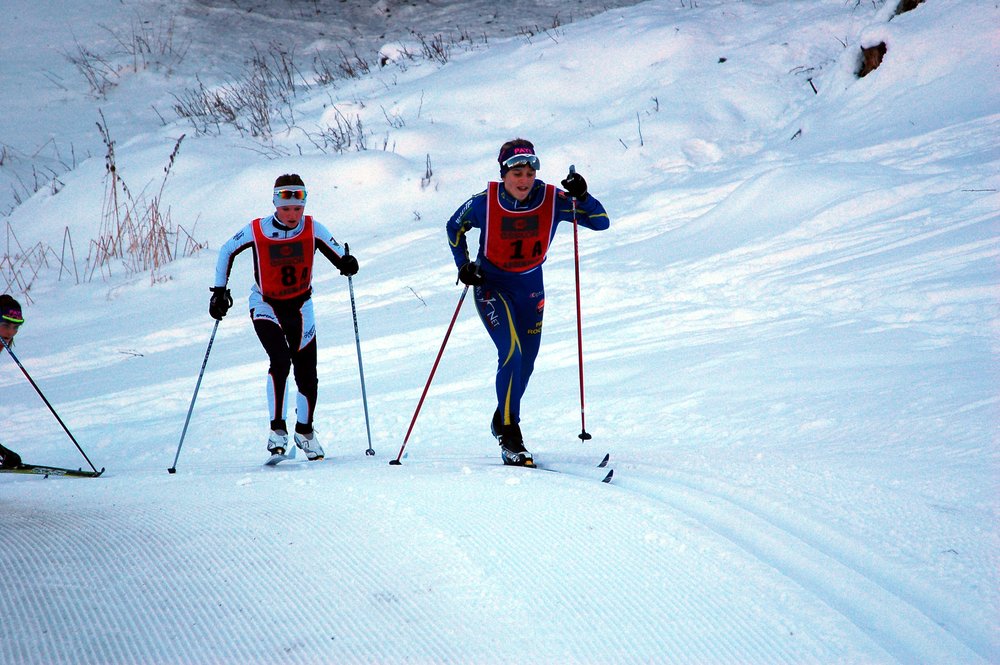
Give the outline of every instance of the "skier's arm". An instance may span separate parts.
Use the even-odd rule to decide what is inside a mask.
[[[482,228],[481,220],[484,215],[479,209],[485,210],[485,191],[469,199],[453,214],[446,224],[446,230],[450,246],[456,266],[460,269],[471,261],[466,234],[471,228]]]
[[[226,288],[235,256],[253,245],[253,234],[251,226],[248,224],[228,240],[220,249],[217,261],[214,284],[214,288]]]
[[[588,195],[585,200],[577,200],[576,207],[576,220],[580,225],[593,230],[599,231],[608,229],[610,225],[610,219],[603,205],[592,195]],[[564,221],[572,221],[574,217],[572,199],[559,197],[559,220]]]
[[[227,241],[220,249],[216,267],[214,286],[210,287],[212,294],[209,307],[210,316],[218,321],[222,320],[226,315],[233,302],[230,291],[227,287],[229,277],[235,256],[253,245],[253,234],[251,225],[247,225]]]
[[[327,258],[343,275],[350,276],[358,272],[359,266],[356,258],[352,255],[347,254],[346,250],[338,243],[327,228],[319,222],[313,222],[317,248],[323,256]]]

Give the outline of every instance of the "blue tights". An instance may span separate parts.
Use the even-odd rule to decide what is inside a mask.
[[[533,371],[540,344],[544,305],[544,293],[541,289],[521,294],[486,286],[475,288],[475,303],[481,319],[497,349],[498,359],[496,378],[496,389],[498,408],[503,424],[514,424],[519,422],[520,403]]]

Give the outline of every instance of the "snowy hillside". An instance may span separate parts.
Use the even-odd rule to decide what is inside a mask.
[[[13,145],[10,135],[68,137],[93,147],[51,187],[22,202],[5,219],[3,278],[19,248],[51,247],[24,294],[25,320],[13,350],[97,468],[107,468],[98,480],[0,474],[0,663],[1000,663],[1000,550],[997,524],[1000,297],[1000,89],[996,2],[931,0],[895,17],[892,4],[840,0],[657,0],[546,22],[555,3],[531,3],[537,14],[501,17],[505,28],[454,47],[444,61],[399,56],[422,46],[406,26],[421,23],[413,4],[355,3],[319,18],[276,17],[250,2],[178,4],[168,15],[193,42],[171,65],[123,72],[103,98],[49,44],[71,52],[77,42],[110,52],[115,34],[107,27],[154,16],[154,0],[92,7],[17,0],[2,30],[1,84],[15,114],[4,118],[0,143]],[[399,466],[393,467],[462,290],[456,284],[443,223],[470,196],[498,177],[495,158],[500,144],[518,135],[534,141],[542,162],[538,177],[557,184],[573,163],[608,210],[613,224],[605,233],[579,232],[587,429],[594,438],[582,443],[572,227],[561,228],[545,266],[547,304],[541,354],[521,409],[526,442],[540,463],[561,473],[503,467],[488,426],[493,409],[494,350],[470,303],[464,303]],[[181,450],[177,448],[214,325],[206,310],[218,247],[248,220],[272,210],[270,184],[278,174],[297,171],[310,188],[308,211],[349,244],[362,269],[353,280],[375,457],[368,444],[347,281],[320,258],[314,286],[321,374],[316,426],[328,458],[264,468],[266,361],[246,314],[250,260],[241,254],[230,281],[236,306],[219,326]],[[171,99],[197,87],[225,85],[230,65],[275,37],[295,42],[304,73],[313,55],[335,53],[346,34],[399,60],[329,85],[303,85],[264,141],[225,125],[206,134],[170,110]],[[105,216],[106,164],[96,125],[103,113],[118,169],[131,190],[150,199],[163,186],[161,206],[206,249],[152,271],[131,271],[119,263],[88,273],[86,259]],[[12,358],[0,356],[1,441],[31,463],[89,468]],[[428,20],[494,30],[482,3],[427,3]],[[340,119],[363,126],[367,149],[333,150],[316,144]],[[886,42],[886,59],[871,75],[856,78],[861,47]],[[593,466],[609,452],[614,480]],[[59,269],[70,236],[75,256]]]

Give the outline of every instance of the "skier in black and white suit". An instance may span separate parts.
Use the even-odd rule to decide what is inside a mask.
[[[296,406],[295,444],[305,452],[309,460],[321,460],[325,454],[314,432],[313,420],[318,390],[316,333],[311,287],[314,255],[317,250],[346,276],[357,274],[358,263],[354,256],[348,255],[324,225],[304,214],[307,192],[301,177],[296,174],[285,174],[276,179],[273,192],[274,214],[251,221],[225,243],[219,253],[209,309],[211,317],[221,320],[233,303],[227,284],[235,256],[248,249],[253,250],[255,282],[250,289],[249,308],[255,331],[270,360],[266,390],[271,431],[266,445],[271,454],[284,455],[288,447],[286,419],[287,379],[292,367],[298,392]]]

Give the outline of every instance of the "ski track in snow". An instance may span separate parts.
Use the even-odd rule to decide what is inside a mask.
[[[48,494],[52,513],[37,514],[4,500],[5,528],[0,534],[0,560],[8,573],[0,595],[6,638],[0,645],[0,661],[15,663],[279,662],[283,663],[411,661],[416,662],[504,662],[506,649],[533,651],[537,663],[589,663],[595,649],[624,663],[670,662],[863,662],[883,650],[886,662],[989,662],[993,638],[965,619],[954,603],[914,580],[896,575],[889,565],[857,539],[720,479],[679,472],[660,472],[635,464],[618,465],[614,484],[606,485],[577,458],[550,464],[566,473],[502,467],[497,459],[413,461],[389,468],[383,458],[338,457],[316,464],[295,462],[273,469],[229,465],[216,472],[200,467],[161,479],[142,477],[146,496],[128,494],[133,477],[18,484],[18,492]],[[203,490],[206,473],[218,481],[193,513],[188,502],[174,509],[168,497],[184,490],[185,473]],[[259,606],[259,586],[281,584],[284,603]],[[843,634],[833,644],[857,644],[860,652],[830,652],[823,640],[831,631]],[[76,509],[96,493],[120,498],[100,508]],[[465,504],[441,508],[464,481],[468,490]],[[580,582],[568,589],[555,569],[574,569]],[[570,509],[557,515],[545,511],[548,496]],[[60,625],[89,625],[86,634],[64,634]],[[396,500],[398,485],[407,485],[410,504]],[[329,502],[316,492],[326,485],[337,488]],[[268,509],[255,510],[261,495],[274,497]],[[796,607],[794,622],[775,623]],[[314,529],[317,520],[337,525],[335,529]],[[753,601],[729,602],[732,594]],[[633,570],[656,571],[636,578]]]
[[[954,598],[946,598],[918,581],[897,576],[887,562],[864,544],[778,504],[766,505],[752,496],[752,492],[737,493],[715,480],[670,473],[668,482],[632,479],[627,470],[623,481],[620,476],[615,485],[660,501],[674,510],[691,517],[797,583],[823,603],[836,610],[899,662],[989,662],[994,639],[965,618],[977,614],[973,608],[957,611]]]
[[[345,488],[333,506],[314,508],[316,490],[336,469],[331,463],[321,468],[291,468],[221,475],[216,492],[203,497],[205,510],[226,513],[200,526],[197,515],[172,510],[169,504],[128,499],[100,510],[74,510],[70,493],[61,512],[38,516],[12,508],[0,542],[10,582],[3,587],[2,606],[7,636],[0,651],[7,663],[75,662],[342,662],[405,661],[409,653],[430,654],[429,662],[502,662],[505,643],[512,640],[535,652],[539,663],[585,663],[594,647],[620,654],[622,662],[647,662],[665,652],[678,654],[678,662],[705,662],[718,657],[716,630],[744,635],[745,644],[730,656],[761,662],[783,649],[772,636],[781,632],[763,616],[727,616],[722,627],[714,616],[732,585],[724,582],[709,590],[706,578],[687,574],[683,549],[669,556],[652,545],[646,555],[663,557],[658,580],[636,579],[629,572],[645,564],[620,557],[616,542],[645,536],[631,532],[624,514],[632,504],[608,501],[607,487],[594,480],[520,469],[480,468],[493,480],[454,515],[391,500],[393,483],[421,482],[428,507],[440,496],[446,500],[468,469],[441,477],[412,476],[408,470],[367,471],[363,476],[381,475],[381,482]],[[544,497],[549,491],[574,494],[580,505],[572,514],[544,516]],[[658,624],[675,621],[691,623],[689,638],[679,644],[661,644],[656,638]],[[262,514],[241,510],[240,491],[274,492],[274,507]],[[281,584],[288,603],[271,608],[255,605],[259,585]],[[556,566],[592,571],[578,587],[567,588],[545,571]],[[505,504],[516,499],[522,485],[523,512],[540,517],[504,527]],[[662,605],[642,587],[668,584],[674,591],[662,597],[688,599],[682,606]],[[470,652],[461,640],[463,635],[497,635],[490,649]],[[346,616],[337,612],[338,604],[371,609],[365,616]],[[92,626],[86,634],[60,634],[60,624]],[[336,521],[338,529],[317,531],[310,527],[315,519]],[[786,662],[800,662],[803,653],[789,647]],[[172,561],[171,567],[152,569],[151,561]],[[89,486],[68,488],[88,495]],[[463,516],[458,530],[451,518]],[[37,486],[58,493],[62,487]]]

